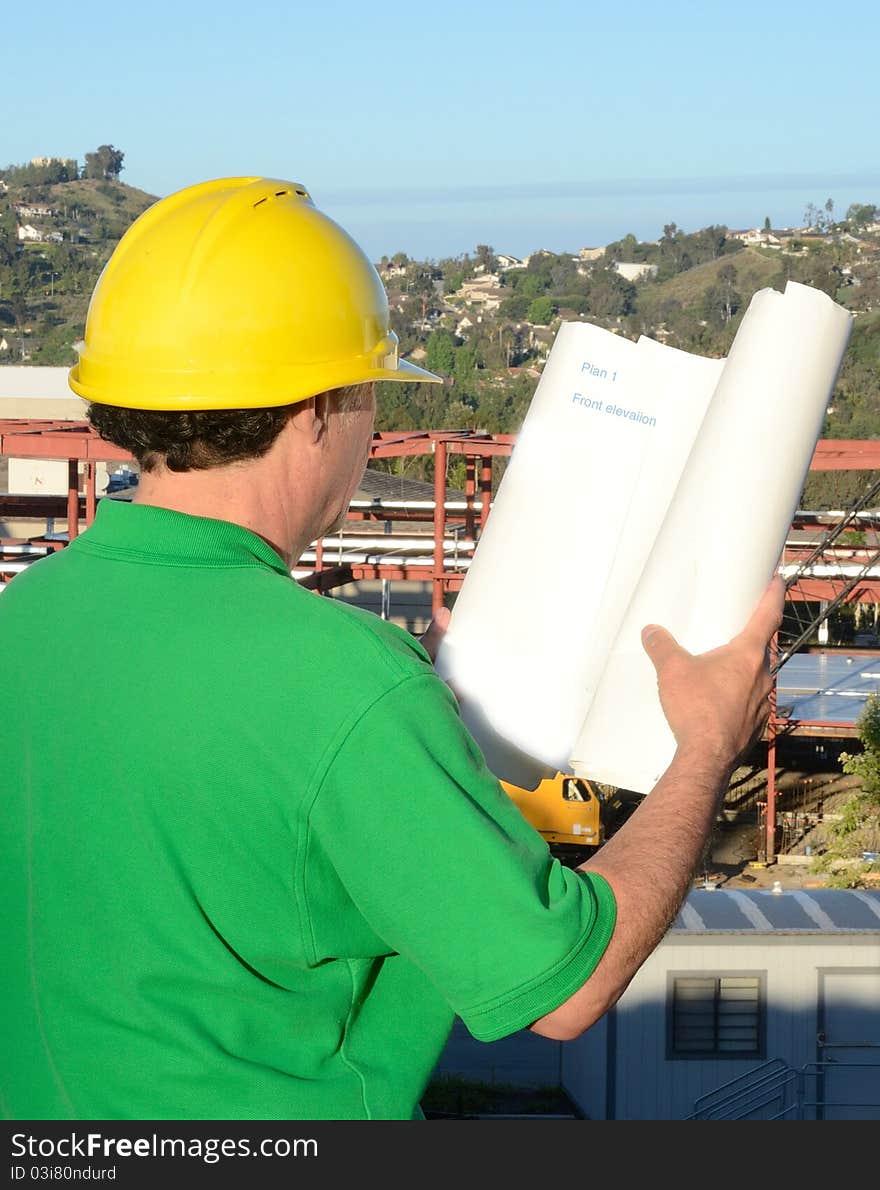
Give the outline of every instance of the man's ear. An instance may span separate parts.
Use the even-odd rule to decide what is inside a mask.
[[[323,392],[312,398],[316,425],[316,434],[315,441],[318,441],[326,437],[329,425],[329,418],[331,406],[331,398],[329,392]]]
[[[321,394],[297,403],[291,414],[291,421],[296,432],[304,434],[308,443],[317,444],[322,441],[326,434],[327,424],[328,405],[327,394]]]

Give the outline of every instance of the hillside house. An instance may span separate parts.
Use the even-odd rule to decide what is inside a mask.
[[[590,262],[598,260],[605,254],[605,247],[583,247],[578,250],[577,260],[584,262]]]
[[[615,261],[612,266],[614,270],[628,281],[638,282],[657,275],[658,265],[645,262],[623,262]]]
[[[755,228],[742,232],[732,233],[731,238],[737,239],[746,246],[778,249],[782,247],[782,239],[770,231]]]
[[[31,165],[38,167],[47,167],[53,164],[59,164],[67,167],[73,172],[78,170],[78,164],[76,159],[48,156],[31,158]]]
[[[52,207],[42,204],[35,204],[20,202],[16,202],[12,204],[13,211],[21,218],[51,218],[55,213]]]
[[[44,237],[42,232],[29,224],[25,224],[17,226],[17,237],[20,242],[42,242]]]
[[[498,309],[505,296],[505,292],[499,283],[501,278],[496,274],[487,274],[483,276],[463,282],[457,293],[465,302],[480,306],[487,311],[494,311]]]
[[[497,253],[495,256],[497,267],[502,271],[524,267],[523,261],[513,256],[505,254]]]

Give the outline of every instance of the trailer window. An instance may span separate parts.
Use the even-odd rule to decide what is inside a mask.
[[[729,1057],[763,1057],[763,989],[761,975],[718,974],[674,975],[671,980],[671,998],[669,1056],[678,1058]]]

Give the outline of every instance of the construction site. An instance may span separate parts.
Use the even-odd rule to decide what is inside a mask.
[[[797,510],[779,567],[787,586],[786,616],[773,648],[776,683],[765,737],[734,775],[700,879],[702,886],[811,887],[823,882],[810,871],[840,802],[850,795],[857,779],[842,774],[838,756],[857,742],[859,717],[869,696],[880,691],[878,608],[880,601],[880,483],[870,474],[880,469],[880,442],[820,439],[811,462],[812,470],[860,472],[865,477],[861,495],[850,507],[831,511]],[[295,580],[318,596],[353,601],[419,635],[440,606],[453,606],[491,512],[493,499],[516,436],[452,430],[375,433],[368,467],[340,532],[311,544],[291,573]],[[130,500],[139,482],[137,464],[122,450],[101,440],[84,419],[82,404],[66,391],[66,369],[5,368],[9,385],[0,398],[0,592],[17,575],[88,528],[100,499]],[[628,792],[559,774],[532,791],[505,787],[563,860],[579,861],[613,832],[640,800]],[[529,565],[542,569],[549,584],[565,582],[566,558],[544,556],[537,542]],[[829,628],[840,608],[854,609],[852,639],[838,641]],[[407,477],[413,461],[421,458],[432,482]],[[554,516],[554,493],[544,492],[546,517]],[[453,464],[459,487],[448,481]]]

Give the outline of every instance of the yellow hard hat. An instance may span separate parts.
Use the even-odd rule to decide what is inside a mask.
[[[386,293],[375,268],[347,232],[316,208],[305,188],[297,183],[255,177],[218,179],[186,188],[152,205],[124,234],[99,279],[90,302],[83,349],[68,378],[73,391],[88,401],[140,409],[184,410],[268,407],[292,403],[334,388],[376,380],[441,382],[439,377],[398,358],[398,341],[390,326]]]

